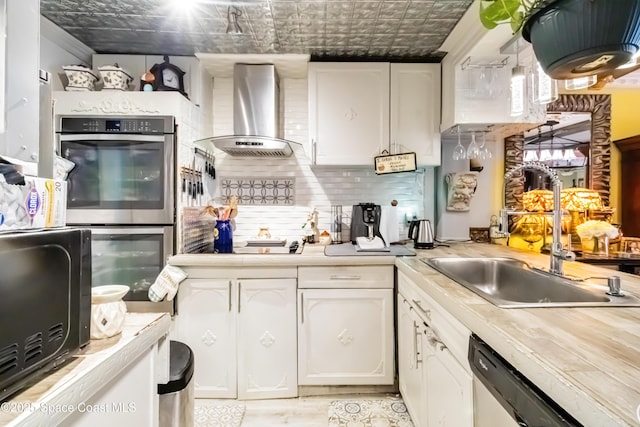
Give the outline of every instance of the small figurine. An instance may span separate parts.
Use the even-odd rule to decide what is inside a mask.
[[[304,238],[306,243],[314,243],[319,241],[319,230],[317,226],[318,224],[318,212],[315,207],[308,215],[306,221],[302,226],[302,229],[305,230],[305,236]]]

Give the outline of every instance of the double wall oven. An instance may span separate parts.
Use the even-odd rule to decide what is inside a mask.
[[[166,116],[62,116],[57,118],[57,149],[62,157],[75,163],[68,175],[67,224],[90,227],[92,234],[92,286],[115,284],[128,285],[132,290],[124,297],[130,311],[172,311],[172,302],[155,303],[148,300],[148,289],[164,266],[168,257],[174,253],[175,239],[175,196],[176,143],[174,118]]]

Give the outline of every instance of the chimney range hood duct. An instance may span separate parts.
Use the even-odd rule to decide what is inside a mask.
[[[209,138],[197,141],[196,143],[212,144],[217,148],[233,156],[244,157],[289,157],[293,152],[291,145],[297,143],[278,138],[279,120],[279,79],[273,64],[234,64],[234,135]]]

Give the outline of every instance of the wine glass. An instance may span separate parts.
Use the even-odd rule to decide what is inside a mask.
[[[490,151],[486,146],[486,132],[483,132],[481,142],[479,143],[480,157],[483,159],[491,159],[492,155]]]
[[[479,158],[480,156],[480,150],[478,144],[476,143],[475,132],[471,134],[471,141],[468,147],[466,154],[467,158],[472,159]]]
[[[461,141],[461,135],[459,127],[458,128],[458,140],[457,144],[454,148],[453,153],[453,160],[462,160],[466,158],[466,151],[464,147],[462,146]]]

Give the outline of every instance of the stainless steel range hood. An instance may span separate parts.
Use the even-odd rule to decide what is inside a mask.
[[[234,67],[234,135],[208,138],[195,142],[201,144],[212,144],[217,148],[233,156],[250,157],[289,157],[293,152],[291,145],[297,143],[278,138],[279,122],[279,79],[273,64],[246,64],[236,63]]]

